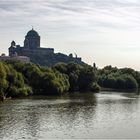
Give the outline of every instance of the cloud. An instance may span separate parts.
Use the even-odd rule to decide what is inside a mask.
[[[100,50],[103,54],[107,55],[107,53],[115,55],[115,51],[119,48],[123,52],[130,52],[134,48],[139,51],[140,41],[139,42],[140,19],[140,0],[19,0],[0,0],[0,18],[1,20],[0,25],[0,29],[1,33],[0,36],[2,39],[0,43],[1,46],[8,46],[9,41],[12,37],[22,41],[25,34],[30,28],[32,25],[40,31],[42,36],[48,36],[50,40],[49,41],[57,45],[52,46],[60,50],[65,50],[68,52],[76,49],[81,55],[85,56],[84,52],[85,53],[90,53],[93,51],[94,56],[96,51],[96,56],[99,57]],[[7,42],[7,37],[9,39]]]
[[[140,4],[139,0],[91,0],[56,0],[29,0],[31,1],[25,0],[18,1],[16,0],[2,0],[0,3],[0,20],[1,18],[0,27],[2,30],[9,27],[13,29],[22,28],[29,25],[29,26],[34,25],[42,28],[46,27],[52,31],[53,29],[56,30],[64,31],[74,29],[79,30],[77,31],[84,30],[88,30],[86,31],[93,30],[100,31],[117,30],[136,30],[140,29],[140,13],[139,15],[140,9]]]
[[[122,29],[128,27],[133,27],[131,28],[138,26],[140,22],[140,14],[139,16],[140,8],[140,2],[136,0],[101,0],[103,1],[95,0],[61,0],[56,0],[58,1],[52,0],[33,0],[29,1],[25,0],[18,1],[14,0],[9,0],[7,1],[0,1],[0,10],[1,14],[0,17],[2,21],[0,24],[0,26],[8,27],[10,23],[12,25],[16,24],[20,26],[21,23],[21,25],[26,22],[29,24],[33,23],[34,24],[46,24],[51,27],[52,26],[62,27],[63,25],[67,27],[74,27],[73,26],[77,27],[89,28],[98,27],[111,28],[120,28]]]

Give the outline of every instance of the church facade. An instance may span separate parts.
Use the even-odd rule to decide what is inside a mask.
[[[16,55],[21,56],[26,56],[31,57],[29,56],[33,54],[36,55],[45,55],[52,54],[54,53],[54,49],[52,48],[44,48],[40,47],[40,37],[38,33],[39,32],[37,32],[32,28],[33,29],[29,31],[25,37],[24,44],[24,46],[23,47],[19,45],[16,45],[16,42],[14,41],[11,42],[11,46],[9,48],[9,56],[12,56],[16,54]]]

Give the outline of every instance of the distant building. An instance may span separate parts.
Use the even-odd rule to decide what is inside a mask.
[[[23,59],[23,56],[29,57],[31,62],[33,62],[33,63],[47,66],[51,66],[59,62],[70,63],[68,62],[73,62],[81,64],[82,63],[83,65],[82,59],[76,55],[74,58],[72,54],[71,54],[68,56],[64,54],[60,53],[54,53],[54,48],[44,48],[40,46],[40,37],[37,31],[36,31],[32,28],[27,34],[25,37],[24,41],[24,45],[23,46],[17,45],[15,41],[12,41],[10,46],[9,49],[9,56],[12,57],[16,54],[19,60],[19,57],[22,57]]]
[[[18,56],[30,56],[31,54],[38,55],[45,55],[52,54],[54,53],[54,49],[52,48],[41,48],[40,45],[40,37],[38,33],[33,29],[29,31],[25,37],[24,44],[24,45],[22,48],[20,45],[16,45],[15,41],[13,41],[12,40],[11,45],[9,49],[9,56],[11,56],[16,53],[17,53]]]
[[[29,63],[30,62],[30,58],[26,56],[19,56],[15,55],[11,56],[7,56],[2,54],[0,57],[0,61],[13,60],[17,60],[25,63]]]

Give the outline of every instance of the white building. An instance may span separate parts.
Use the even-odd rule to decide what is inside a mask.
[[[0,61],[13,60],[22,61],[20,62],[29,63],[30,62],[30,58],[26,56],[16,56],[18,55],[11,56],[7,56],[3,54],[0,56]]]

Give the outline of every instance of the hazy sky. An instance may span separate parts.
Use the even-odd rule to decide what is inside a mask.
[[[41,46],[46,47],[50,47],[55,48],[55,52],[60,52],[68,54],[71,53],[76,53],[83,58],[84,61],[90,64],[96,62],[97,66],[100,67],[111,64],[111,65],[121,67],[131,67],[140,70],[140,0],[0,0],[0,53],[4,53],[8,54],[8,48],[12,40],[16,40],[17,44],[23,45],[23,41],[26,34],[31,28],[33,25],[36,32],[37,30],[41,37]]]

